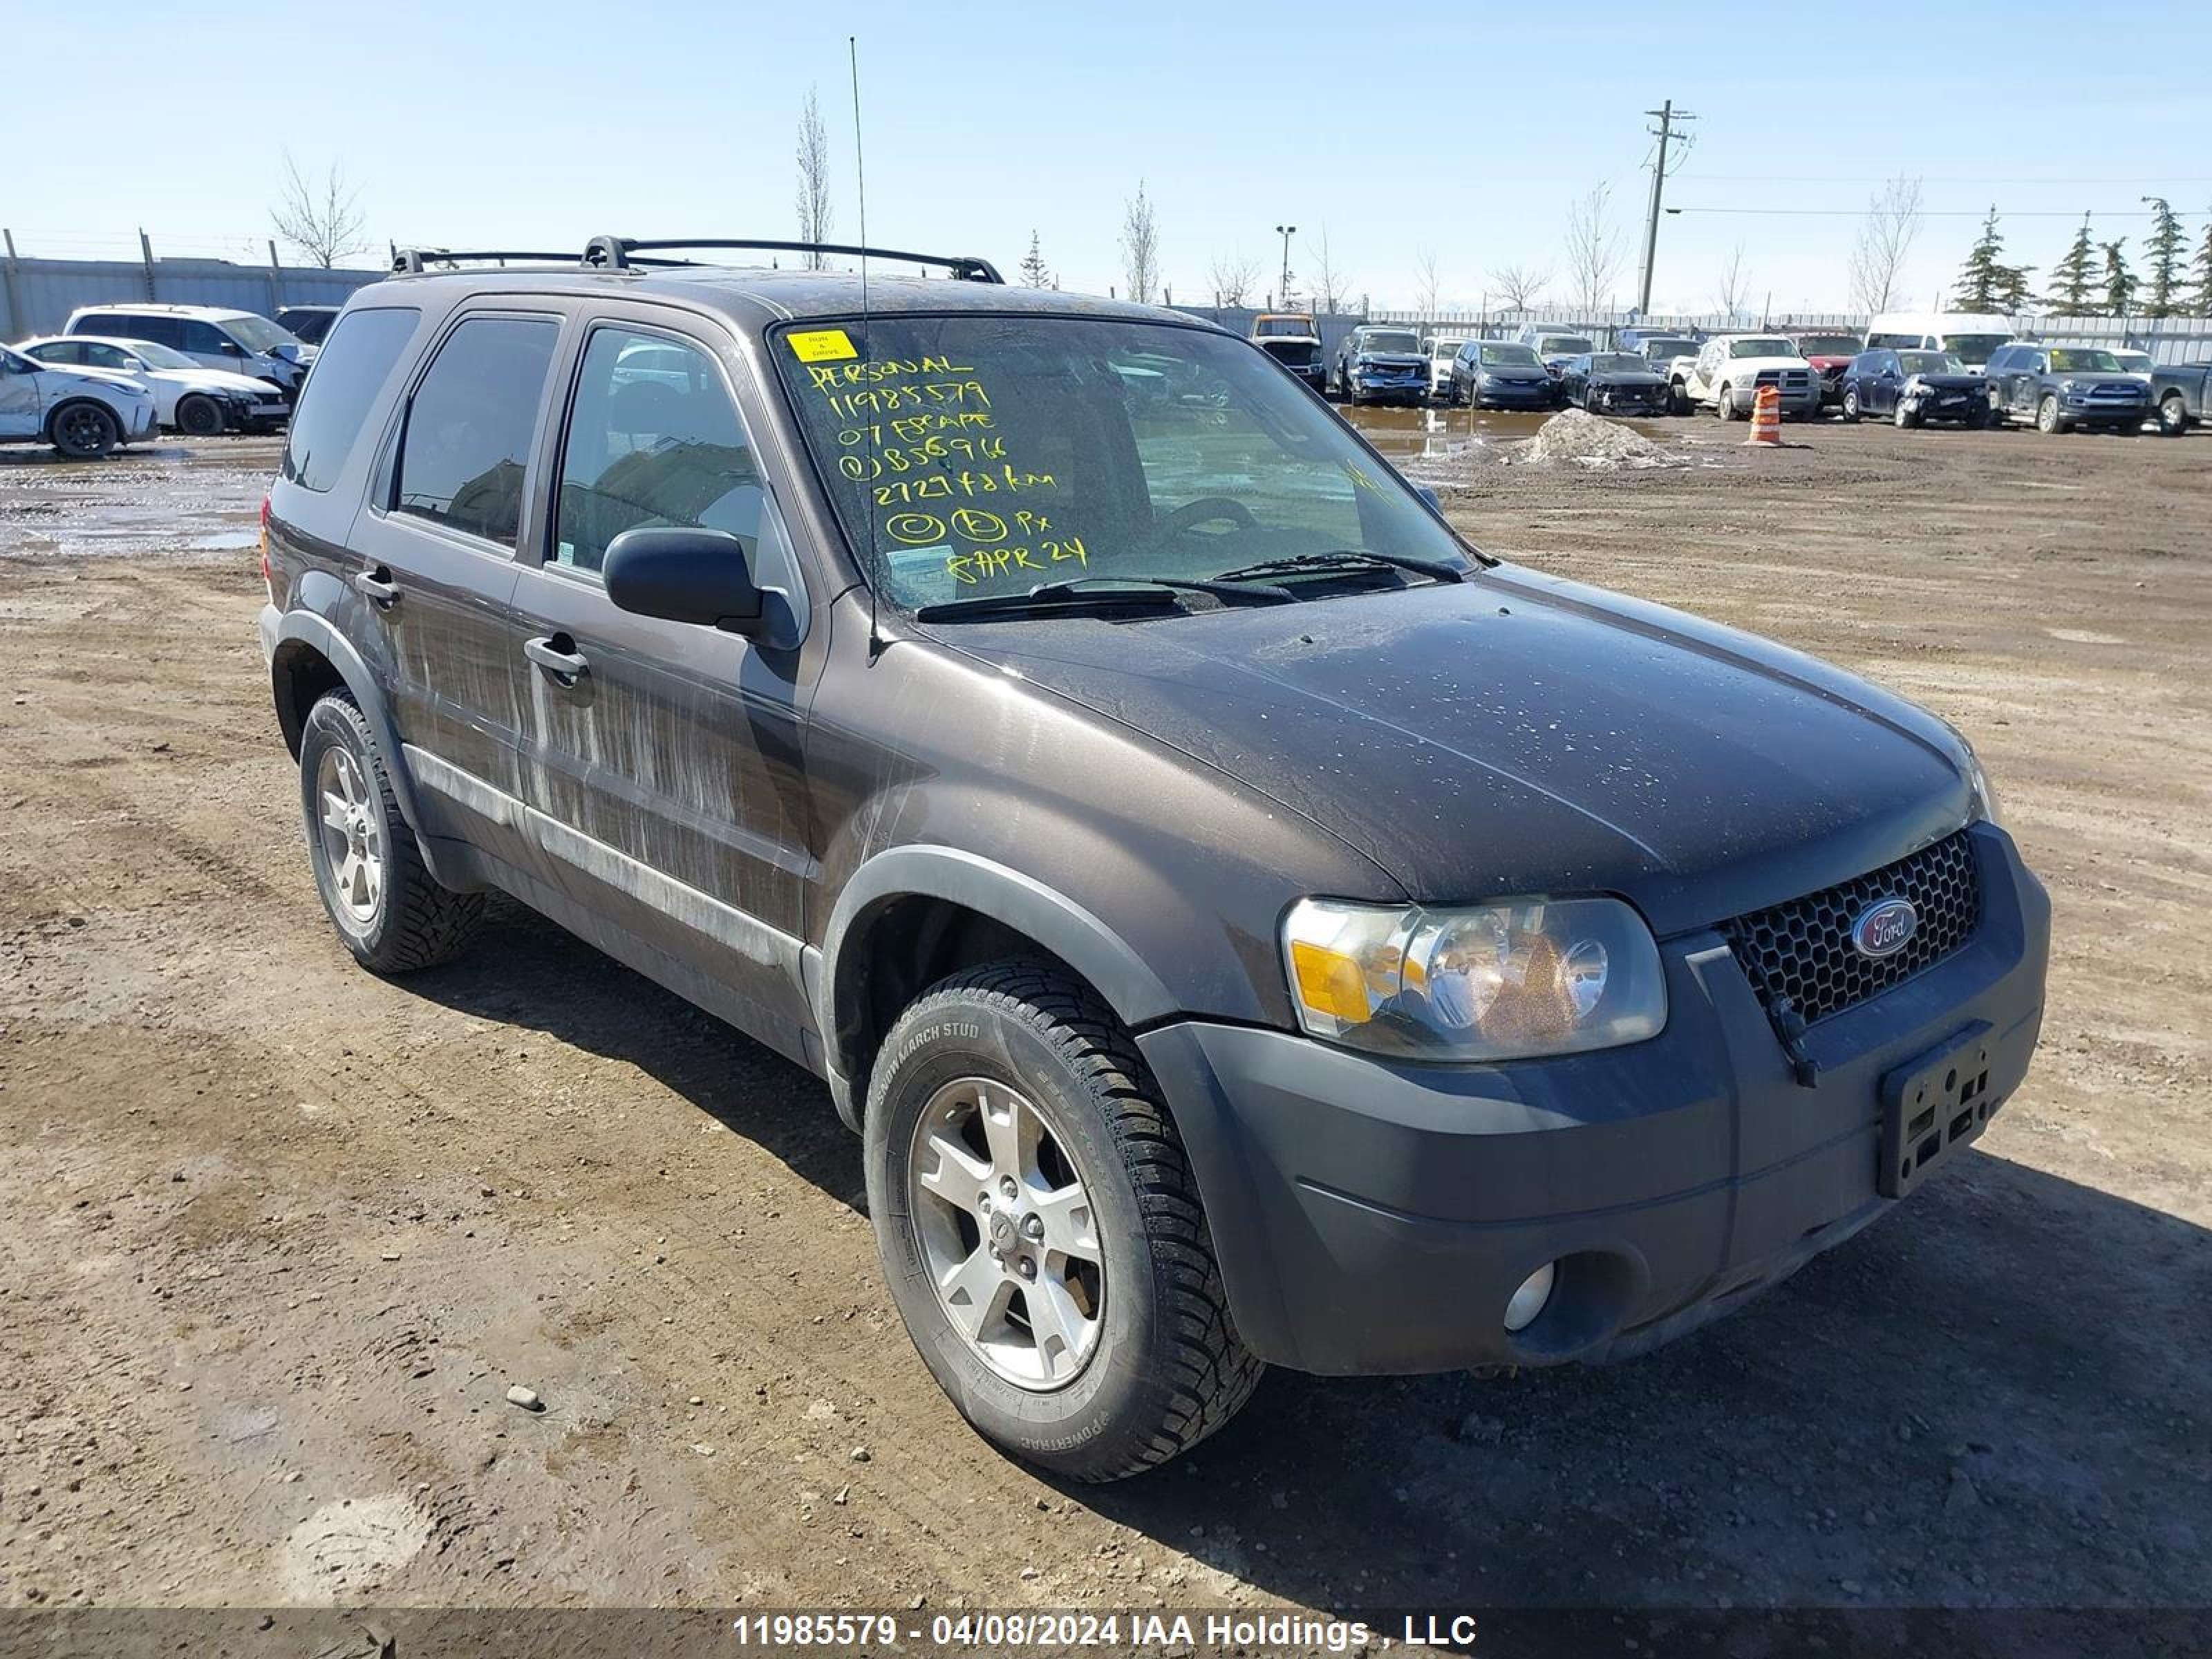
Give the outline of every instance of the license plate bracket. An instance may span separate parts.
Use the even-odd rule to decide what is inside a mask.
[[[1877,1189],[1885,1197],[1905,1197],[1957,1150],[1978,1138],[2001,1103],[1990,1091],[1991,1027],[1979,1021],[1884,1076],[1881,1085],[1882,1112]]]

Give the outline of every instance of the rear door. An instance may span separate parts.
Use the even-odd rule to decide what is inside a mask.
[[[791,1053],[808,1020],[799,975],[804,890],[811,866],[800,750],[802,653],[810,599],[764,459],[741,408],[742,361],[717,324],[641,303],[600,308],[582,338],[554,453],[552,522],[519,575],[510,652],[524,678],[520,741],[531,822],[559,879],[579,904],[619,927],[636,948],[703,975],[717,1012]],[[788,637],[772,642],[625,612],[608,599],[600,573],[609,544],[630,527],[697,525],[732,532],[746,548],[757,584],[785,592],[792,607]]]
[[[539,525],[544,461],[538,449],[564,319],[558,308],[491,299],[461,309],[449,320],[399,405],[369,498],[352,534],[353,637],[378,649],[377,672],[392,693],[392,714],[410,769],[442,834],[466,841],[520,868],[534,864],[520,811],[519,690],[510,611],[517,545]]]

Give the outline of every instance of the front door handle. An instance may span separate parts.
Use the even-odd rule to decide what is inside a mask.
[[[574,649],[574,642],[566,633],[553,635],[535,637],[526,641],[523,652],[528,659],[566,684],[573,684],[589,672],[586,658]]]
[[[398,602],[402,593],[387,568],[380,565],[369,569],[356,573],[351,579],[351,584],[356,590],[380,606],[389,606]]]

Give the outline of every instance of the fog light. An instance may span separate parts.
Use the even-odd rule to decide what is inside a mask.
[[[1504,1327],[1510,1332],[1519,1332],[1532,1323],[1546,1305],[1554,1284],[1556,1264],[1547,1262],[1530,1274],[1516,1291],[1510,1300],[1504,1316]]]

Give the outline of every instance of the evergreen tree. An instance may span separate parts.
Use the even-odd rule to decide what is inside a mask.
[[[2154,317],[2170,316],[2179,309],[2179,271],[2187,245],[2178,217],[2163,198],[2149,198],[2153,209],[2154,229],[2146,240],[2144,252],[2148,262],[2147,314]]]
[[[2194,291],[2191,310],[2196,316],[2212,319],[2212,219],[2208,219],[2203,239],[2191,264],[2191,283]]]
[[[2027,278],[2031,267],[2008,265],[2002,261],[2003,240],[1997,228],[1997,211],[1992,206],[1955,282],[1957,304],[1969,311],[2015,313],[2025,308],[2027,301]]]
[[[2087,213],[2066,254],[2051,269],[2051,287],[2044,302],[2048,313],[2060,316],[2081,316],[2089,314],[2089,305],[2096,278],[2095,249],[2090,229],[2090,216]]]
[[[2104,262],[2104,306],[2106,314],[2118,317],[2130,315],[2141,281],[2128,267],[2124,254],[2125,237],[2100,244]]]
[[[1030,247],[1019,266],[1025,285],[1034,288],[1043,288],[1050,285],[1050,274],[1042,257],[1037,232],[1033,229]]]

